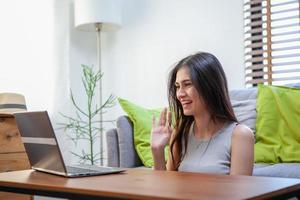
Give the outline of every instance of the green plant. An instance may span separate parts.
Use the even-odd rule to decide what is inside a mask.
[[[78,140],[83,140],[88,141],[89,146],[88,150],[82,149],[80,154],[74,152],[70,152],[74,155],[79,158],[81,163],[86,163],[88,160],[92,165],[97,163],[103,158],[99,155],[102,155],[100,151],[95,153],[94,145],[96,140],[101,137],[102,132],[100,124],[104,122],[99,120],[99,116],[104,113],[106,109],[110,108],[115,105],[115,100],[116,98],[112,95],[109,96],[103,104],[98,106],[95,102],[95,90],[97,87],[97,83],[102,79],[103,75],[100,71],[94,72],[92,67],[85,65],[81,65],[83,73],[82,82],[85,91],[86,101],[86,108],[80,108],[74,97],[72,90],[70,88],[70,96],[72,104],[75,109],[75,117],[73,117],[60,113],[68,122],[64,123],[60,123],[65,129],[70,131],[68,137],[74,142],[77,147]],[[112,122],[110,121],[104,121],[107,122]]]

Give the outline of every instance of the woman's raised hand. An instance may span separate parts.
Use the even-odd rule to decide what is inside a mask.
[[[163,149],[168,144],[173,130],[172,130],[171,126],[172,116],[171,112],[166,109],[168,108],[164,108],[160,115],[160,118],[158,122],[157,121],[155,116],[153,115],[152,127],[151,134],[151,148],[156,150]]]

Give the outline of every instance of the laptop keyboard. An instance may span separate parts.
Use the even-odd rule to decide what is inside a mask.
[[[79,176],[92,175],[109,174],[122,172],[126,170],[125,169],[110,167],[99,166],[89,165],[84,165],[80,166],[79,164],[78,168],[76,164],[76,166],[66,166],[67,170],[67,172],[70,176],[71,175]]]
[[[101,171],[97,170],[89,169],[85,168],[81,168],[77,167],[67,166],[67,172],[73,174],[87,174],[98,173]]]

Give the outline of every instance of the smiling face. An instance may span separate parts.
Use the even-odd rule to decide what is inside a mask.
[[[176,95],[182,106],[184,115],[189,116],[194,116],[198,114],[204,109],[204,105],[203,101],[198,92],[194,86],[190,77],[189,70],[185,65],[184,67],[180,68],[177,73],[176,76],[176,80],[175,84],[176,90]]]

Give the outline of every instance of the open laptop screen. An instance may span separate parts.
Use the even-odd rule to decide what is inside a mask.
[[[32,168],[41,171],[69,177],[73,177],[90,176],[107,174],[118,173],[125,171],[124,169],[118,168],[91,165],[87,166],[66,166],[62,157],[62,155],[49,117],[47,111],[41,111],[37,112],[26,112],[14,113],[15,118],[20,132],[21,136],[23,142]]]
[[[49,117],[46,111],[39,112],[28,112],[16,113],[14,114],[21,136],[25,148],[31,165],[34,168],[41,169],[45,169],[51,171],[61,172],[62,174],[66,174],[65,166],[55,137],[53,128],[50,121]]]

